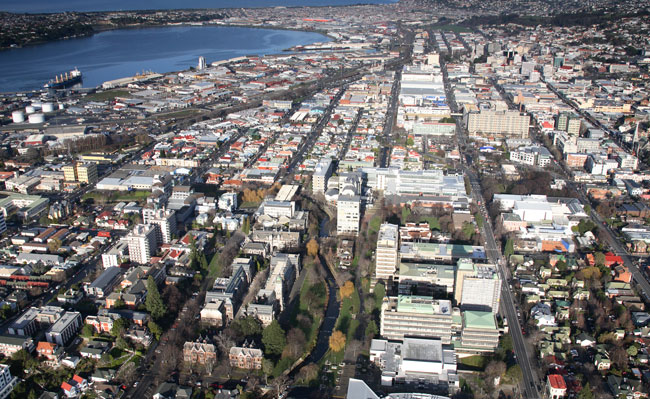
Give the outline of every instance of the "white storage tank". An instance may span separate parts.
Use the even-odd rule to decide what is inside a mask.
[[[32,114],[36,112],[36,111],[35,107],[30,105],[31,106],[27,106],[25,109],[26,114]]]
[[[45,118],[44,114],[40,113],[34,113],[29,115],[28,120],[30,124],[41,124],[45,122]]]
[[[49,102],[45,103],[43,103],[42,107],[42,111],[45,113],[49,113],[54,111],[54,104]]]
[[[12,114],[12,119],[14,123],[21,123],[25,121],[25,114],[21,111],[13,111]]]

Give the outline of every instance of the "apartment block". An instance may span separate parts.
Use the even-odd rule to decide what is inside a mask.
[[[145,225],[150,224],[156,226],[156,239],[159,244],[165,243],[169,243],[172,241],[172,237],[177,233],[176,213],[174,210],[152,209],[143,209],[143,222]]]
[[[452,305],[450,300],[435,300],[430,297],[405,295],[401,295],[397,297],[385,297],[382,307],[380,335],[389,340],[402,340],[406,337],[437,338],[444,344],[450,344],[452,333]]]
[[[527,138],[529,134],[530,116],[521,114],[517,111],[482,111],[478,112],[471,112],[466,115],[466,126],[470,136],[487,136],[485,135],[504,137],[514,137]]]
[[[502,282],[495,267],[491,265],[484,265],[474,264],[470,259],[460,259],[457,263],[454,296],[457,305],[464,310],[468,310],[489,311],[494,313],[498,312],[500,300]]]
[[[149,262],[151,258],[157,251],[158,242],[157,241],[157,227],[150,225],[139,224],[126,236],[125,241],[128,243],[129,255],[131,261],[136,263],[145,264]]]
[[[354,235],[358,234],[360,227],[361,199],[359,195],[353,195],[349,196],[345,195],[339,197],[337,203],[337,234],[342,235]]]
[[[63,346],[68,344],[72,338],[76,336],[82,325],[82,318],[80,312],[66,312],[45,334],[47,342],[54,343]]]
[[[63,166],[64,180],[68,182],[78,182],[88,184],[95,184],[98,180],[98,176],[97,165],[94,163],[74,163],[74,164]]]
[[[380,279],[391,280],[395,274],[398,264],[399,234],[399,226],[392,224],[385,223],[380,226],[377,243],[376,254],[376,259],[375,278]]]
[[[4,364],[0,364],[0,399],[5,399],[10,396],[11,393],[15,386],[19,383],[19,379],[16,377],[11,375],[10,367]]]
[[[312,189],[314,193],[319,192],[324,193],[327,188],[327,183],[332,173],[332,159],[322,159],[316,166],[312,178]]]

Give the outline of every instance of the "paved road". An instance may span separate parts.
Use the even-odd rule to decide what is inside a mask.
[[[470,179],[473,199],[476,204],[480,203],[479,210],[485,217],[482,232],[485,242],[486,255],[491,262],[498,265],[499,273],[503,283],[502,288],[500,307],[500,312],[508,319],[509,330],[513,340],[514,351],[516,356],[517,362],[521,367],[523,375],[523,387],[522,391],[527,399],[537,399],[541,397],[537,386],[537,374],[534,370],[535,366],[531,364],[531,357],[522,333],[522,329],[517,316],[517,310],[514,297],[511,291],[509,283],[510,279],[509,272],[505,260],[502,256],[500,246],[495,240],[493,232],[493,227],[487,213],[481,192],[480,182],[476,176],[472,171],[467,170],[466,173]]]
[[[383,168],[388,167],[388,160],[391,146],[389,144],[391,140],[391,135],[398,107],[398,101],[402,71],[400,67],[395,73],[393,85],[391,89],[390,101],[387,108],[383,131],[382,134],[384,141],[384,145],[380,152],[379,166]]]
[[[646,301],[650,301],[650,284],[645,275],[621,243],[614,232],[604,220],[596,211],[592,209],[590,216],[596,223],[600,231],[604,233],[605,239],[614,253],[622,258],[626,267],[628,267],[631,273],[637,289]],[[590,204],[585,192],[584,186],[573,182],[568,182],[570,188],[579,194],[580,199],[583,204]]]
[[[465,174],[469,178],[473,200],[477,205],[485,220],[482,229],[482,235],[485,240],[485,249],[488,260],[497,265],[502,282],[500,308],[500,312],[508,321],[509,331],[513,341],[513,347],[517,362],[522,369],[523,379],[521,392],[527,399],[537,399],[541,398],[537,385],[538,381],[535,367],[531,362],[531,355],[535,353],[528,350],[517,314],[517,306],[510,287],[510,273],[505,260],[502,255],[500,244],[496,242],[493,232],[494,230],[487,211],[483,197],[479,178],[475,172],[467,167],[465,153],[461,157],[462,167]],[[443,60],[443,79],[445,86],[445,90],[450,100],[450,109],[454,111],[458,108],[453,97],[453,91],[447,78],[446,69]],[[456,117],[457,132],[456,136],[459,144],[459,151],[463,151],[462,148],[467,148],[467,138],[463,127]]]
[[[280,172],[278,179],[278,181],[283,181],[285,184],[293,182],[293,171],[304,159],[304,157],[308,149],[312,148],[318,138],[327,124],[330,120],[333,109],[338,105],[340,99],[345,92],[348,85],[341,87],[339,91],[332,100],[317,123],[312,128],[307,136],[306,140],[302,142],[298,150],[287,167],[287,168]]]

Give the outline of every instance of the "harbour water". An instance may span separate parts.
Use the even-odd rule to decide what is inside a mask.
[[[261,55],[279,53],[292,46],[329,41],[327,37],[317,33],[293,31],[226,27],[175,26],[168,27],[107,31],[89,37],[59,41],[0,52],[0,92],[19,91],[38,89],[55,75],[67,72],[77,67],[83,74],[83,87],[95,87],[106,81],[134,75],[144,70],[160,73],[187,69],[198,64],[198,56],[204,56],[207,63],[247,55]]]
[[[35,13],[48,13],[68,11],[105,11],[128,10],[163,9],[217,8],[242,8],[286,6],[290,7],[299,6],[337,6],[355,4],[379,4],[396,2],[398,0],[186,0],[182,1],[174,0],[1,0],[0,5],[0,11]]]

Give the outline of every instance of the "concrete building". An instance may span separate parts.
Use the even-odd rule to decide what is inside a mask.
[[[324,193],[327,189],[327,183],[332,173],[332,159],[322,159],[316,166],[312,178],[312,188],[313,192],[317,193],[319,192]]]
[[[123,262],[123,260],[128,258],[129,251],[128,243],[123,241],[119,241],[112,247],[106,252],[102,254],[102,264],[105,269],[112,267],[119,267]]]
[[[375,278],[378,279],[392,280],[397,268],[398,264],[399,232],[398,226],[391,224],[385,223],[380,226],[377,243],[376,254],[376,259]]]
[[[37,219],[42,213],[46,211],[49,203],[49,199],[44,197],[28,195],[14,194],[0,200],[0,210],[5,218],[14,213],[23,220]]]
[[[473,260],[486,260],[487,258],[484,246],[477,246],[453,244],[433,243],[403,242],[400,247],[400,254],[402,262],[407,260],[419,262],[429,262],[429,261],[450,263],[455,262],[461,258],[469,258]]]
[[[416,171],[403,170],[396,168],[363,168],[361,170],[365,176],[367,186],[375,190],[383,191],[384,195],[406,195],[411,194],[419,196],[430,195],[449,197],[452,202],[462,198],[469,202],[469,198],[466,193],[463,175],[459,174],[449,175],[445,175],[444,171],[440,169],[436,169]]]
[[[521,114],[517,111],[482,111],[478,112],[471,112],[466,115],[466,126],[470,136],[485,136],[514,137],[527,138],[529,134],[530,116]]]
[[[152,256],[156,254],[158,245],[157,238],[157,226],[140,224],[135,226],[133,230],[126,236],[125,240],[128,244],[130,262],[145,264],[150,261]]]
[[[112,292],[114,287],[118,284],[122,276],[122,270],[118,267],[109,267],[96,279],[90,284],[84,286],[84,290],[86,294],[100,298],[107,296]]]
[[[395,278],[399,280],[398,291],[400,295],[409,295],[432,296],[437,294],[442,295],[453,293],[454,289],[455,267],[452,265],[432,264],[410,263],[400,262],[399,273]]]
[[[11,375],[10,368],[9,366],[4,364],[0,364],[0,399],[5,399],[9,397],[14,387],[18,384],[19,380],[17,377]]]
[[[510,152],[510,160],[514,162],[534,166],[545,167],[551,163],[552,155],[545,147],[537,145],[538,146],[533,146],[521,147]]]
[[[491,265],[482,265],[474,264],[470,259],[461,259],[457,262],[454,295],[455,303],[464,310],[470,310],[489,311],[497,314],[499,308],[502,282],[495,267]]]
[[[238,202],[237,193],[232,192],[228,192],[222,194],[219,198],[217,206],[218,206],[218,209],[230,212],[232,212],[238,208]]]
[[[97,167],[96,163],[74,163],[74,164],[63,166],[64,180],[68,182],[78,182],[88,184],[95,184],[98,180],[98,174]]]
[[[443,344],[450,344],[452,332],[452,306],[450,300],[435,300],[430,297],[403,295],[396,297],[385,297],[382,305],[381,322],[380,332],[381,336],[389,340],[403,340],[405,336],[428,338],[439,338]]]
[[[579,136],[582,130],[582,122],[581,118],[577,114],[570,112],[561,112],[557,118],[557,129],[568,133],[574,136]]]
[[[69,343],[71,339],[75,337],[83,325],[81,314],[78,312],[65,312],[62,317],[57,320],[45,334],[47,342],[55,343],[61,346],[65,346]]]
[[[337,234],[342,235],[357,235],[360,228],[361,198],[357,195],[343,195],[338,198],[337,205]]]
[[[462,312],[462,321],[461,344],[463,351],[479,353],[482,352],[492,352],[498,346],[499,340],[499,330],[496,321],[495,314],[491,312],[470,311]]]
[[[404,338],[403,342],[391,342],[381,339],[373,339],[370,348],[370,361],[377,365],[382,371],[381,386],[390,386],[404,384],[417,384],[421,387],[426,384],[429,389],[440,389],[454,391],[459,387],[459,379],[456,373],[456,356],[453,346],[443,345],[441,341],[436,339]]]
[[[150,224],[156,226],[156,239],[159,244],[165,243],[169,243],[172,241],[172,237],[177,233],[177,222],[175,210],[151,209],[144,208],[143,211],[143,223],[146,225]]]

